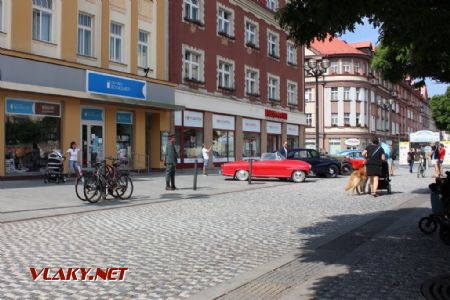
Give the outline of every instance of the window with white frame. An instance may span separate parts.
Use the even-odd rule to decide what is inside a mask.
[[[149,47],[148,43],[149,39],[149,33],[141,30],[139,31],[138,44],[138,66],[142,68],[148,68],[149,66]]]
[[[361,67],[360,62],[354,62],[354,73],[358,73],[359,75]]]
[[[113,61],[118,62],[122,62],[122,39],[123,25],[113,22],[111,22],[110,27],[110,60]]]
[[[258,27],[257,23],[252,22],[248,20],[246,20],[245,23],[245,43],[250,46],[257,47],[258,43]]]
[[[330,64],[330,72],[331,74],[335,74],[339,73],[339,63],[336,61],[332,61]]]
[[[345,125],[349,125],[350,123],[350,113],[344,113],[344,123]]]
[[[361,101],[361,88],[356,88],[356,101]]]
[[[271,31],[268,31],[267,38],[268,55],[275,58],[279,58],[279,35]]]
[[[287,60],[288,64],[295,65],[297,65],[297,56],[295,44],[289,41],[287,43]]]
[[[232,89],[233,87],[233,80],[234,80],[233,76],[234,74],[233,65],[231,62],[220,59],[219,58],[218,65],[218,86],[219,88]]]
[[[272,75],[268,75],[268,96],[269,100],[279,100],[279,98],[280,92],[279,94],[280,86],[279,77],[274,76]]]
[[[3,21],[4,23],[3,13],[4,9],[3,4],[3,0],[0,0],[0,31],[3,31],[4,29],[4,28]]]
[[[295,82],[288,81],[287,84],[287,98],[288,104],[292,105],[296,105],[298,104],[298,100],[297,85]]]
[[[202,77],[203,55],[202,53],[195,51],[191,49],[184,49],[184,57],[183,55],[184,63],[184,80],[201,82],[203,78]]]
[[[184,18],[189,21],[195,21],[200,22],[200,1],[202,0],[184,0]]]
[[[83,13],[79,13],[78,18],[78,54],[88,56],[92,56],[93,50],[92,52],[93,28],[93,17]]]
[[[312,95],[312,89],[310,88],[305,88],[305,102],[313,102]]]
[[[278,1],[276,0],[267,0],[267,8],[268,8],[273,11],[277,11],[276,10],[278,7]]]
[[[356,116],[356,123],[357,125],[360,124],[361,113],[357,113]]]
[[[346,61],[344,61],[343,64],[343,72],[345,73],[349,73],[350,71],[350,62]]]
[[[218,9],[218,33],[222,35],[224,35],[228,37],[233,37],[233,23],[234,19],[233,12],[230,10],[226,9],[223,7],[219,6]]]
[[[310,113],[306,113],[306,125],[311,127],[312,125],[312,114]]]
[[[331,124],[333,125],[337,125],[338,123],[338,114],[336,113],[332,113],[331,116]]]
[[[245,72],[245,90],[247,95],[251,95],[255,96],[259,94],[259,71],[256,69],[246,67]]]
[[[51,42],[52,40],[53,5],[52,0],[33,0],[33,39],[47,42]]]
[[[346,101],[350,100],[350,87],[344,87],[343,96],[344,96],[344,100]]]
[[[336,87],[332,87],[331,90],[331,101],[338,101],[338,88]]]

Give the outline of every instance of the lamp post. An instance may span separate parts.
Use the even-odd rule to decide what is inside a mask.
[[[382,99],[378,99],[378,103],[382,108],[384,112],[385,117],[384,120],[384,124],[383,128],[384,132],[384,141],[386,144],[387,140],[387,133],[390,127],[391,126],[387,126],[386,121],[387,123],[387,112],[391,110],[392,104],[393,106],[394,100],[392,99],[388,99],[390,100],[385,99],[381,100]],[[390,122],[390,117],[389,119],[389,124]]]
[[[319,138],[319,77],[323,75],[326,71],[330,65],[330,61],[327,59],[317,60],[311,57],[306,63],[304,67],[307,74],[315,78],[316,93],[315,110],[315,121],[316,137],[315,135],[316,150],[320,153]]]

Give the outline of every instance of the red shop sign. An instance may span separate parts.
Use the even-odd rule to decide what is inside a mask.
[[[38,115],[56,116],[60,116],[60,105],[58,104],[45,103],[41,102],[36,102],[35,105],[35,113]]]
[[[265,115],[266,117],[278,119],[287,120],[288,116],[288,114],[283,112],[273,111],[275,110],[266,109],[265,111]]]

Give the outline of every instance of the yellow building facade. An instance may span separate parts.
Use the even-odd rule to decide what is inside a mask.
[[[161,150],[166,134],[172,128],[171,111],[184,109],[174,103],[174,85],[167,82],[167,70],[168,48],[166,40],[166,1],[136,0],[0,0],[1,19],[0,30],[0,154],[5,158],[0,160],[0,177],[38,175],[44,172],[48,154],[56,150],[64,153],[72,141],[76,142],[81,153],[78,159],[84,168],[90,168],[94,162],[110,157],[120,157],[128,160],[134,169],[161,168]]]

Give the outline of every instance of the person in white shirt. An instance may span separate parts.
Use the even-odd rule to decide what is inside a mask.
[[[211,151],[212,147],[211,145],[209,148],[206,148],[206,146],[204,143],[202,146],[203,165],[203,175],[206,176],[207,176],[206,169],[208,167],[209,163],[209,152]]]
[[[76,174],[77,178],[80,178],[80,172],[78,162],[78,152],[81,150],[77,148],[77,143],[73,141],[72,143],[71,141],[70,147],[66,152],[67,154],[68,152],[70,156],[69,161],[69,169],[68,176],[71,177],[72,173],[72,169],[74,169]]]

